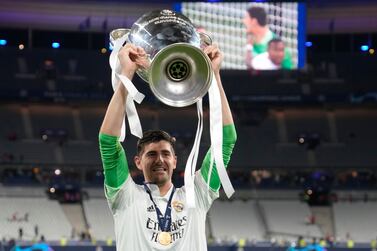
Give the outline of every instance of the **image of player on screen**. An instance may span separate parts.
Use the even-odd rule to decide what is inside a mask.
[[[268,23],[268,17],[266,12],[264,8],[254,6],[247,9],[243,22],[245,26],[247,34],[246,57],[246,64],[248,69],[253,69],[252,61],[254,57],[258,56],[259,54],[266,53],[268,49],[268,44],[270,40],[278,36],[269,28]],[[284,57],[281,64],[281,69],[292,69],[292,59],[290,51],[286,47],[284,50]]]
[[[284,59],[285,51],[285,45],[283,41],[279,38],[272,38],[268,43],[267,50],[268,51],[263,53],[259,54],[252,58],[251,65],[253,69],[258,70],[277,70],[282,68],[282,64]]]

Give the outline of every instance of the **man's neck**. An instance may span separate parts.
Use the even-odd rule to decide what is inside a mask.
[[[258,44],[262,42],[269,30],[268,26],[263,26],[256,28],[256,29],[254,33],[254,43],[257,43]]]
[[[165,196],[168,192],[170,189],[172,185],[172,182],[170,181],[162,185],[158,185],[160,191],[160,195],[163,196]]]

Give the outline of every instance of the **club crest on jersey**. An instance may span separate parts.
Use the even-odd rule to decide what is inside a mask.
[[[154,205],[150,205],[152,206],[147,207],[147,212],[155,212],[155,210]]]
[[[179,201],[173,201],[172,204],[173,208],[177,211],[175,212],[182,212],[184,208],[184,206],[183,202]]]

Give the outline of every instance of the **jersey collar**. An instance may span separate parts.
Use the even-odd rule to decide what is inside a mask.
[[[150,190],[153,197],[154,198],[159,198],[168,201],[171,193],[172,193],[174,185],[172,184],[167,193],[163,196],[160,195],[160,192],[158,186],[154,184],[148,183],[146,183],[146,184]]]

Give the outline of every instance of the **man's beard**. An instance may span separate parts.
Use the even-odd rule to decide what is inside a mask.
[[[156,185],[161,186],[165,184],[169,181],[168,170],[169,169],[162,166],[157,166],[159,167],[154,167],[152,168],[152,172],[150,174],[150,182]],[[153,172],[157,172],[154,170],[159,168],[163,168],[163,170],[164,174],[157,174]]]

